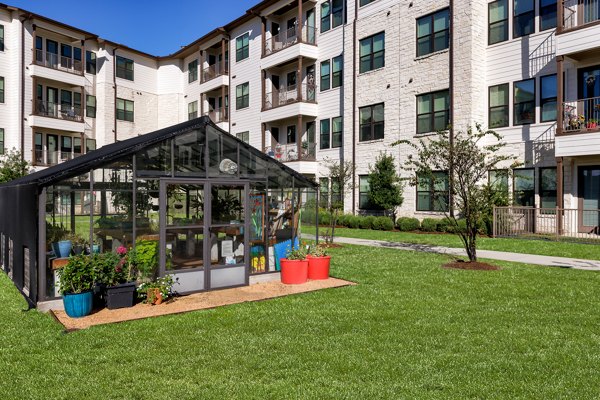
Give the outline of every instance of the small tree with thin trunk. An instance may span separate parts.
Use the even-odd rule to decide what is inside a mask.
[[[352,179],[354,175],[355,169],[354,165],[350,162],[346,162],[328,160],[324,161],[327,166],[331,183],[330,200],[327,205],[327,210],[330,215],[330,222],[325,235],[324,236],[326,243],[330,244],[333,243],[335,233],[335,229],[338,219],[340,211],[343,211],[344,202],[344,198],[347,192],[354,189]],[[336,193],[336,198],[332,195]]]
[[[403,202],[402,187],[400,178],[396,170],[396,166],[392,155],[383,152],[377,159],[373,167],[370,166],[370,172],[368,176],[368,181],[369,185],[368,196],[369,205],[379,210],[389,213],[394,221],[396,215],[395,211],[396,207],[401,206]]]
[[[27,161],[23,160],[20,152],[13,148],[13,149],[7,152],[7,153],[0,157],[0,183],[8,182],[26,175],[29,173],[30,165]]]
[[[456,214],[445,213],[450,222],[451,229],[461,238],[470,262],[477,262],[477,234],[487,212],[493,206],[486,185],[488,171],[498,169],[499,165],[512,161],[512,167],[516,166],[516,157],[503,154],[502,150],[506,145],[495,131],[482,129],[478,123],[474,129],[470,127],[466,132],[456,132],[452,144],[448,131],[437,132],[437,136],[420,139],[417,144],[406,141],[400,141],[393,144],[404,144],[413,147],[414,153],[409,155],[402,169],[410,172],[412,177],[408,179],[411,185],[415,186],[426,182],[434,187],[445,187],[447,182],[453,190],[454,210]],[[433,201],[440,205],[444,204],[448,194],[441,191],[433,191]],[[438,173],[442,171],[446,172],[453,171],[447,178]],[[465,225],[459,224],[458,218],[464,219]]]

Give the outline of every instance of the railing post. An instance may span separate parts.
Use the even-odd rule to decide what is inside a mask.
[[[497,220],[497,208],[495,205],[493,208],[493,228],[492,237],[495,238],[496,238],[497,232],[496,224]]]

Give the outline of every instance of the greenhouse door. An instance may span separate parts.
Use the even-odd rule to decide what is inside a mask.
[[[246,285],[249,280],[249,250],[245,233],[249,231],[249,224],[244,205],[247,203],[248,184],[214,183],[198,180],[177,180],[165,179],[160,182],[160,275],[170,274],[177,281],[173,289],[180,293],[186,293],[212,289]]]

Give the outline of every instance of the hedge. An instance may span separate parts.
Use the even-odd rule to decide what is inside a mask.
[[[421,224],[421,227],[423,231],[428,232],[433,232],[437,231],[438,227],[437,229],[440,220],[439,219],[429,218],[424,218]]]
[[[420,221],[416,218],[404,217],[400,217],[396,222],[396,228],[400,230],[401,231],[406,232],[415,231],[420,229]]]

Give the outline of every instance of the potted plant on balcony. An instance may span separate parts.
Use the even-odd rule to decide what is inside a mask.
[[[315,280],[324,280],[329,278],[330,263],[331,257],[327,254],[325,246],[321,244],[317,244],[310,247],[309,252],[307,256],[308,262],[308,279]]]
[[[285,284],[301,284],[307,282],[308,272],[308,261],[306,258],[307,253],[304,247],[301,246],[296,249],[291,250],[288,254],[287,257],[280,260],[281,272],[281,282]]]
[[[69,258],[68,264],[59,271],[60,287],[60,291],[63,296],[63,302],[65,311],[67,315],[73,318],[78,318],[88,315],[92,311],[93,299],[92,289],[94,285],[95,276],[91,258],[84,255],[80,255]]]
[[[588,119],[587,123],[586,124],[586,128],[589,129],[595,129],[597,128],[598,120],[591,118],[593,119]]]

